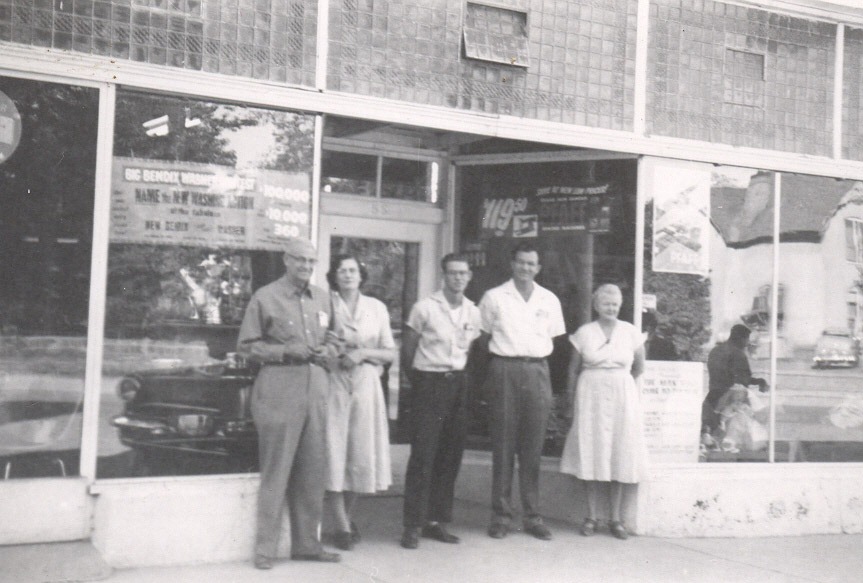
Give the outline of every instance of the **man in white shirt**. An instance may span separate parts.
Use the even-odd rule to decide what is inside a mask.
[[[486,292],[480,303],[482,333],[491,354],[486,386],[490,405],[490,430],[493,452],[492,521],[487,533],[493,538],[502,539],[508,534],[513,515],[511,493],[515,456],[518,456],[520,489],[525,532],[541,540],[551,540],[551,532],[543,523],[539,508],[539,479],[541,455],[552,398],[547,358],[552,352],[554,338],[566,333],[560,302],[554,294],[534,281],[541,268],[538,250],[531,242],[521,242],[512,252],[512,279]]]
[[[465,368],[471,343],[480,335],[480,314],[475,304],[463,295],[472,275],[467,258],[457,254],[448,254],[441,261],[444,282],[443,289],[418,302],[411,311],[402,340],[402,367],[409,372],[411,383],[411,452],[406,472],[403,522],[405,526],[400,545],[408,549],[418,549],[420,535],[447,543],[459,543],[459,538],[447,531],[445,525],[451,521],[455,481],[460,467],[466,434],[467,425]]]

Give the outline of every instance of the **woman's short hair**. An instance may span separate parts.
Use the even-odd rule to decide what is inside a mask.
[[[349,260],[353,260],[358,264],[360,275],[360,287],[364,284],[368,277],[368,272],[366,266],[360,261],[358,257],[352,254],[339,254],[332,256],[329,268],[329,270],[326,275],[326,278],[330,288],[335,291],[339,289],[337,281],[336,272],[344,261]]]
[[[614,284],[606,283],[598,286],[592,295],[592,305],[595,305],[598,300],[603,297],[613,297],[622,300],[622,292],[618,286]]]

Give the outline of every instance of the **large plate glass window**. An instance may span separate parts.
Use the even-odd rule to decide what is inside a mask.
[[[779,260],[780,302],[775,414],[777,461],[802,462],[863,461],[863,376],[860,369],[860,351],[863,332],[863,185],[858,181],[784,173],[780,175]]]
[[[97,89],[0,76],[0,267],[0,479],[78,475],[79,471],[91,260],[99,93]]]
[[[651,423],[654,459],[670,461],[774,461],[778,462],[863,461],[863,404],[859,371],[863,280],[863,193],[861,182],[754,169],[649,159],[642,166],[646,195],[645,220],[644,321],[652,324],[648,344],[667,353],[650,360],[644,382],[644,400]],[[734,328],[750,331],[748,336],[735,336]]]
[[[103,379],[102,417],[109,426],[100,436],[98,478],[256,471],[258,443],[249,412],[249,395],[254,373],[235,353],[238,330],[248,299],[255,289],[283,275],[281,251],[286,236],[310,237],[314,116],[197,100],[119,91],[117,104],[113,168]]]

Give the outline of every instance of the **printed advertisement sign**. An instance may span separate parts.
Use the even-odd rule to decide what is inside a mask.
[[[704,366],[701,362],[646,361],[645,371],[641,379],[641,388],[645,436],[651,461],[657,463],[678,463],[697,462],[699,458],[699,446],[701,422],[701,405],[703,400]]]
[[[586,186],[555,186],[543,187],[519,196],[487,196],[483,201],[481,223],[481,233],[484,238],[503,237],[516,238],[537,237],[543,235],[565,235],[577,232],[604,233],[610,231],[617,197],[610,192],[611,188],[609,184]]]
[[[111,242],[179,245],[281,251],[286,238],[294,236],[310,238],[311,207],[310,176],[306,173],[295,173],[258,169],[238,171],[231,167],[217,165],[115,157],[112,171]]]
[[[652,266],[653,272],[668,272],[707,276],[709,269],[709,256],[708,249],[710,226],[710,198],[711,172],[709,168],[684,162],[660,161],[650,161],[647,172],[649,189],[654,198],[653,219]]]

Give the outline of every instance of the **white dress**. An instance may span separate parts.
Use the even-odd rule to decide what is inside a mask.
[[[592,322],[581,327],[570,337],[570,341],[582,357],[582,368],[578,377],[574,408],[573,423],[565,443],[561,459],[561,472],[574,475],[583,480],[637,483],[646,475],[647,455],[643,429],[643,416],[639,391],[631,374],[635,351],[643,344],[643,336],[632,324],[618,320],[608,340],[597,322]]]
[[[327,417],[327,468],[326,489],[332,491],[347,491],[370,493],[387,489],[391,483],[390,447],[386,407],[380,379],[383,367],[369,363],[363,363],[348,371],[338,368],[331,371],[329,376],[330,384]],[[355,313],[351,314],[346,303],[337,294],[333,294],[335,331],[348,342],[359,347],[395,349],[387,307],[377,299],[360,295]]]

